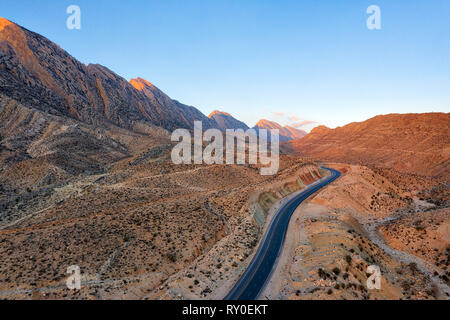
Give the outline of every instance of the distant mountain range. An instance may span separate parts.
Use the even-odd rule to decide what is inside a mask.
[[[35,184],[46,185],[83,173],[88,174],[105,172],[111,164],[127,158],[143,148],[170,142],[168,133],[177,128],[193,129],[194,121],[201,121],[204,128],[232,129],[237,128],[248,129],[247,125],[224,112],[214,112],[208,117],[195,108],[172,99],[145,79],[138,78],[128,81],[103,66],[96,64],[85,65],[74,58],[53,42],[6,19],[0,18],[0,180],[9,181],[13,184],[26,184],[26,178],[14,178],[32,170],[36,171]]]
[[[280,141],[286,141],[291,140],[300,139],[307,135],[305,131],[294,128],[295,127],[287,126],[283,127],[279,124],[275,122],[263,119],[259,121],[258,122],[254,128],[271,130],[276,129],[280,130],[279,131],[280,137]]]
[[[40,159],[67,172],[102,171],[102,166],[114,160],[121,159],[133,152],[134,143],[141,139],[139,134],[153,134],[156,140],[164,132],[180,128],[192,129],[195,120],[202,121],[204,129],[212,128],[227,129],[249,129],[247,125],[225,112],[215,111],[207,117],[194,107],[186,105],[172,99],[149,82],[141,78],[126,80],[103,66],[96,64],[84,65],[48,39],[0,17],[0,147],[3,151],[0,163],[7,166],[29,159]],[[383,165],[404,171],[430,175],[448,174],[450,153],[449,113],[431,113],[427,114],[394,114],[376,117],[360,123],[352,123],[341,128],[331,129],[322,126],[314,129],[310,134],[290,126],[284,127],[273,121],[260,120],[254,128],[279,129],[283,150],[292,154],[334,161]]]
[[[307,132],[295,128],[290,126],[283,127],[279,124],[275,122],[263,119],[258,121],[256,125],[252,128],[257,129],[264,129],[269,130],[278,129],[280,136],[280,141],[286,141],[291,140],[300,139],[307,135]],[[223,131],[227,129],[241,129],[246,130],[250,128],[244,123],[236,119],[228,113],[216,110],[212,112],[208,117],[215,120],[219,129]]]
[[[449,176],[450,168],[450,134],[449,130],[450,120],[450,113],[427,113],[423,114],[397,114],[381,115],[362,122],[356,122],[334,129],[330,129],[324,126],[317,127],[301,140],[289,141],[282,144],[282,150],[295,155],[312,157],[318,159],[350,163],[372,164],[396,169],[400,171],[432,176]]]
[[[248,129],[247,125],[224,112],[215,111],[207,117],[194,107],[185,105],[171,98],[145,79],[139,78],[127,81],[105,67],[97,64],[84,65],[58,46],[44,37],[28,30],[4,18],[0,18],[0,94],[8,97],[23,105],[54,115],[65,116],[91,125],[102,126],[108,123],[130,130],[145,133],[148,127],[156,126],[169,130],[180,128],[193,129],[193,121],[202,121],[204,129],[212,128],[227,129]],[[306,133],[291,127],[282,127],[276,123],[262,120],[258,123],[257,128],[279,128],[282,141],[304,137]]]

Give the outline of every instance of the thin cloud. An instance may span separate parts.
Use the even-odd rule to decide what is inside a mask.
[[[282,117],[286,114],[283,112],[277,111],[273,111],[272,114],[276,116],[280,116]]]
[[[300,121],[300,118],[294,115],[295,116],[291,116],[290,115],[289,120],[294,121]]]
[[[291,126],[295,128],[298,128],[313,124],[317,124],[317,122],[309,120],[302,120],[302,121],[294,123],[289,126]]]

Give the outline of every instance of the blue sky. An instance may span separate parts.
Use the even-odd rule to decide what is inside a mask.
[[[140,76],[150,81],[173,98],[196,107],[206,114],[216,109],[225,111],[252,126],[262,117],[286,124],[298,123],[304,120],[312,120],[333,127],[367,119],[378,114],[439,111],[450,112],[450,0],[391,0],[385,1],[333,0],[281,1],[251,0],[176,0],[146,1],[78,0],[64,1],[2,0],[0,15],[47,37],[84,63],[100,63],[127,79]],[[72,4],[80,5],[82,24],[81,30],[67,30],[66,25],[66,8]],[[366,26],[367,7],[374,4],[381,8],[381,30],[368,30]]]

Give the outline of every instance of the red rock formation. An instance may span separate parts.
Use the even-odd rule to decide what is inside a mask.
[[[333,129],[322,126],[313,129],[310,134],[301,140],[289,141],[283,144],[282,148],[286,151],[293,154],[327,160],[351,163],[369,164],[393,168],[401,171],[433,176],[440,175],[449,176],[450,158],[450,136],[449,132],[450,120],[450,113],[427,113],[425,114],[394,114],[378,116],[363,122],[349,124],[345,126]]]

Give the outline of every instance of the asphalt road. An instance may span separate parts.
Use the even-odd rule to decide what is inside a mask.
[[[277,213],[272,220],[256,253],[248,268],[230,292],[225,298],[225,300],[256,300],[264,288],[276,265],[278,257],[280,256],[291,216],[300,203],[317,191],[335,180],[341,175],[339,171],[329,168],[323,167],[323,169],[330,171],[331,174],[309,186],[302,192],[286,203]]]

